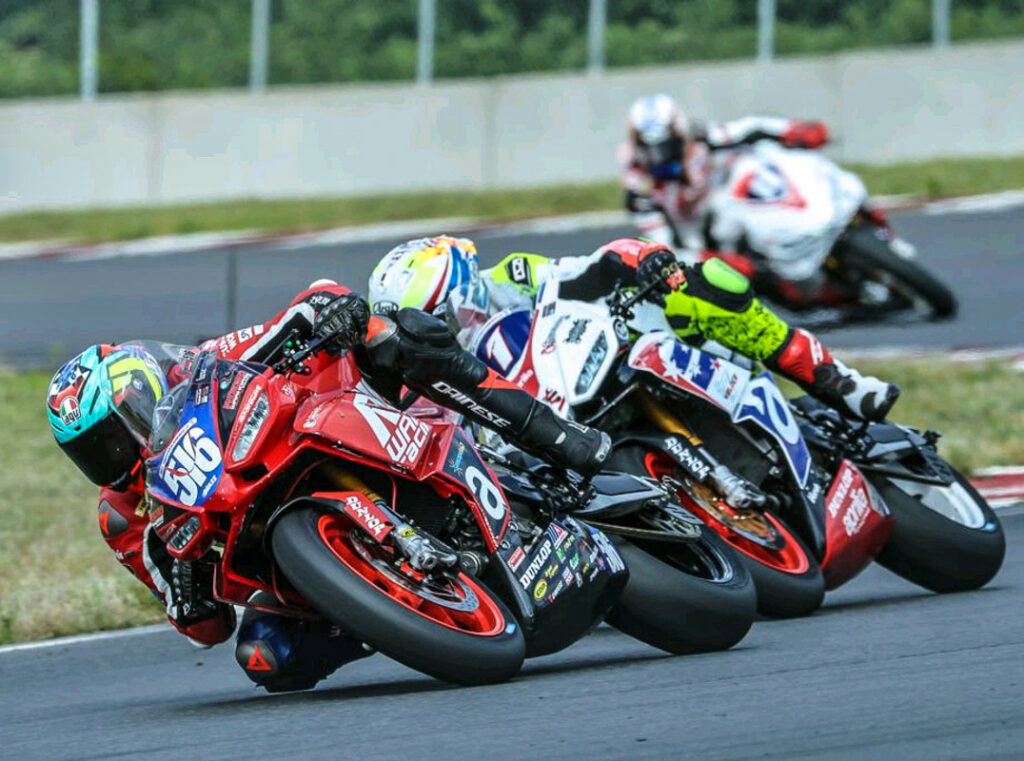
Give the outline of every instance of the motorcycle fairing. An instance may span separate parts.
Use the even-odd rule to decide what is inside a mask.
[[[484,463],[462,430],[450,425],[450,433],[440,451],[444,452],[443,465],[439,470],[473,496],[470,502],[474,509],[489,550],[493,552],[498,551],[510,523],[510,509],[503,490],[495,475]]]
[[[860,573],[883,547],[892,531],[893,519],[884,501],[854,464],[844,458],[834,477],[825,501],[826,541],[827,550],[821,565],[827,589],[834,589]]]
[[[740,423],[749,420],[755,423],[778,442],[801,490],[805,487],[811,467],[811,456],[802,436],[800,428],[785,398],[775,383],[771,372],[764,371],[749,382],[744,390],[741,402],[733,415],[733,422]]]
[[[786,148],[771,140],[762,140],[753,145],[718,154],[714,185],[704,205],[711,221],[709,235],[724,248],[734,247],[743,239],[752,250],[771,260],[773,269],[787,279],[801,280],[817,272],[834,243],[867,198],[867,191],[858,177],[838,167],[818,152]]]
[[[568,516],[561,516],[551,521],[528,555],[519,545],[502,568],[511,575],[505,575],[521,608],[528,605],[529,613],[520,621],[527,636],[528,656],[533,657],[558,651],[580,638],[603,618],[628,579],[628,569],[610,538],[598,530]],[[490,584],[498,574],[493,567],[485,579]]]
[[[732,416],[736,411],[749,380],[751,372],[728,361],[704,352],[677,339],[671,333],[655,332],[641,336],[635,343],[629,354],[628,363],[630,367],[651,373],[669,384],[703,399],[721,408]]]
[[[514,377],[514,370],[528,347],[531,334],[531,314],[529,310],[505,310],[493,316],[481,328],[474,341],[474,352],[481,361],[507,377]]]
[[[147,461],[147,488],[154,497],[190,508],[201,507],[214,492],[223,472],[224,460],[216,411],[216,388],[212,381],[214,358],[210,355],[204,355],[187,395],[178,426],[172,439],[159,455]]]
[[[314,398],[306,402],[295,417],[294,431],[320,437],[366,458],[370,464],[409,473],[420,481],[441,474],[450,482],[454,482],[476,516],[488,549],[494,553],[504,537],[510,517],[507,501],[495,478],[458,426],[442,417],[420,417],[401,412],[380,399],[358,391],[346,391],[326,400]]]

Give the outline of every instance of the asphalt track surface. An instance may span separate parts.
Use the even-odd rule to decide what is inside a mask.
[[[51,367],[92,342],[142,337],[188,342],[268,319],[312,280],[328,276],[364,293],[371,267],[398,239],[384,239],[365,243],[307,246],[264,244],[235,250],[238,287],[237,310],[232,318],[225,307],[229,249],[170,255],[76,261],[33,259],[0,262],[0,365]],[[933,217],[917,211],[893,216],[897,229],[921,250],[922,262],[956,288],[962,310],[955,322],[907,326],[846,329],[829,334],[828,342],[839,347],[914,346],[949,348],[1024,344],[1024,258],[1020,241],[1024,225],[1024,209]],[[608,240],[631,232],[622,227],[542,234],[515,234],[498,229],[475,234],[485,266],[511,251],[530,251],[554,256],[587,253]]]
[[[752,759],[1016,761],[1024,756],[1024,604],[1024,512],[1002,512],[1008,536],[1008,560],[991,585],[977,592],[942,596],[927,593],[875,566],[827,598],[825,607],[809,619],[761,623],[731,652],[672,658],[605,627],[560,654],[528,662],[516,680],[497,686],[455,689],[377,656],[346,666],[311,692],[272,696],[255,690],[234,663],[230,646],[199,652],[171,631],[36,650],[0,653],[0,758],[72,760],[130,758],[151,761],[266,759],[414,759],[418,761],[533,759],[697,759],[704,761]]]

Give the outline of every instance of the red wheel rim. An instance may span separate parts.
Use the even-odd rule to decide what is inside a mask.
[[[721,500],[708,495],[709,500],[714,502],[714,509],[709,509],[702,501],[683,489],[679,489],[677,493],[684,506],[691,510],[709,527],[731,546],[761,564],[781,572],[798,575],[808,571],[810,563],[805,551],[792,534],[775,516],[768,512],[749,515],[750,511],[735,511]],[[749,522],[762,522],[761,531],[774,536],[772,540],[763,542],[734,529],[727,521],[731,516]],[[646,458],[646,469],[656,478],[673,475],[675,468],[667,466],[657,454],[649,453]]]
[[[320,537],[335,556],[354,574],[389,598],[432,622],[463,633],[484,637],[495,636],[506,628],[505,617],[493,599],[470,577],[461,572],[454,578],[427,577],[403,563],[402,568],[386,571],[381,566],[394,562],[395,556],[390,548],[371,542],[362,542],[357,538],[360,531],[350,521],[336,514],[325,514],[318,519],[317,528]],[[441,593],[451,601],[447,604],[438,598]]]

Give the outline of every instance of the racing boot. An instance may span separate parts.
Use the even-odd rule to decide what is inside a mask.
[[[797,327],[792,331],[777,351],[764,361],[767,366],[795,382],[817,399],[847,415],[867,421],[882,421],[899,397],[900,390],[897,385],[885,382],[871,376],[864,376],[835,358],[811,333]]]
[[[235,658],[252,682],[272,693],[310,689],[343,665],[370,655],[374,652],[342,633],[329,622],[306,621],[265,612],[251,608],[246,611],[239,627],[235,651]],[[258,593],[252,598],[253,602],[271,605],[278,603],[272,596],[265,593]]]
[[[369,380],[397,374],[407,386],[440,404],[455,410],[499,433],[509,442],[555,466],[574,470],[587,477],[602,469],[611,451],[611,440],[605,433],[558,417],[551,409],[491,369],[461,347],[446,322],[424,312],[407,308],[399,311],[391,318],[373,317],[365,345]]]

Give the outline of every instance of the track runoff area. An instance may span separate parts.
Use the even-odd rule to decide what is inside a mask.
[[[528,662],[521,675],[508,684],[468,689],[451,688],[378,656],[346,666],[312,692],[275,696],[256,691],[237,667],[228,647],[198,651],[164,626],[0,648],[0,758],[97,759],[145,753],[148,759],[180,759],[183,741],[203,759],[418,758],[432,760],[479,754],[495,760],[547,756],[612,759],[1014,759],[1022,756],[1024,729],[1020,687],[1024,682],[1024,607],[1019,604],[1024,571],[1024,510],[1005,506],[1000,512],[1008,537],[1007,559],[997,579],[979,592],[934,596],[874,566],[827,598],[824,608],[805,620],[759,622],[739,646],[728,652],[673,658],[604,627],[562,653]],[[187,253],[66,259],[51,257],[1,261],[0,276],[17,293],[45,293],[41,304],[0,304],[0,310],[16,309],[31,342],[72,329],[68,346],[124,333],[123,292],[146,293],[148,309],[133,312],[133,331],[184,341],[223,329],[223,280],[229,248],[221,247]],[[931,215],[921,211],[896,215],[897,228],[920,248],[926,263],[955,286],[964,307],[957,322],[946,325],[830,334],[827,340],[842,349],[945,351],[951,347],[979,346],[983,352],[1021,344],[1024,264],[1015,245],[1024,216],[1017,208]],[[357,241],[264,242],[235,249],[240,287],[238,324],[263,319],[313,278],[329,276],[359,287],[380,255],[401,238],[438,231],[424,227]],[[584,253],[629,229],[619,226],[549,226],[475,231],[486,263],[513,249],[553,254]],[[994,504],[1011,504],[1024,496],[1022,469],[994,468],[979,474],[977,484]],[[0,341],[5,357],[34,359],[10,331]],[[160,314],[179,317],[170,328]]]

